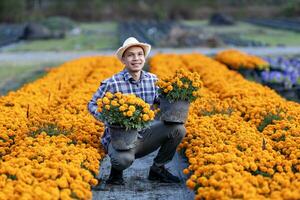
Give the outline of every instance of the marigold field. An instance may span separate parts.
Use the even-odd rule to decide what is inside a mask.
[[[186,125],[187,134],[179,148],[187,157],[189,165],[183,172],[189,176],[186,186],[195,192],[195,199],[300,199],[300,104],[285,100],[268,87],[246,80],[238,73],[229,69],[218,60],[199,54],[158,54],[150,59],[150,70],[161,78],[181,69],[199,73],[203,84],[200,93],[201,97],[192,103]],[[99,166],[105,155],[100,143],[100,138],[103,132],[104,125],[95,119],[87,110],[87,103],[99,86],[101,81],[124,69],[117,59],[111,56],[99,56],[82,58],[68,62],[56,68],[50,69],[47,75],[37,81],[25,85],[17,91],[12,91],[0,98],[0,199],[92,199],[91,186],[97,184],[95,177],[99,172]],[[238,56],[229,62],[243,63]]]

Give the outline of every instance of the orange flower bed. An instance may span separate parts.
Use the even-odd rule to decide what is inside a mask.
[[[269,63],[265,61],[259,57],[252,55],[247,54],[243,52],[233,49],[228,49],[230,50],[225,50],[218,53],[215,57],[216,60],[227,65],[231,68],[236,69],[242,68],[253,69],[257,68],[258,69],[266,69],[269,67]]]
[[[0,98],[0,153],[1,157],[0,164],[0,199],[18,199],[22,198],[33,199],[75,199],[91,199],[92,195],[89,187],[98,183],[94,177],[98,174],[99,162],[104,156],[104,152],[100,144],[100,138],[103,131],[103,124],[95,119],[87,110],[87,103],[99,86],[100,81],[121,70],[123,66],[116,58],[104,57],[87,57],[68,62],[56,68],[51,69],[46,76],[32,83],[27,84],[17,91],[13,91]]]
[[[177,70],[182,69],[199,73],[203,84],[200,93],[201,97],[191,104],[188,120],[186,124],[187,134],[179,148],[184,150],[189,162],[189,167],[183,171],[190,176],[186,183],[188,187],[195,191],[197,199],[228,199],[232,198],[247,199],[300,199],[300,145],[300,105],[296,103],[287,101],[267,87],[245,80],[239,73],[227,69],[225,65],[206,56],[198,54],[177,55],[159,54],[150,59],[151,71],[159,76],[171,75]],[[74,198],[83,199],[91,199],[90,186],[98,183],[94,176],[98,174],[99,161],[105,156],[100,144],[100,138],[103,131],[103,124],[95,119],[87,110],[87,103],[99,86],[100,81],[114,74],[122,69],[121,63],[116,58],[104,57],[89,57],[71,61],[51,70],[46,76],[32,83],[26,85],[19,90],[0,98],[0,199],[47,199],[53,198],[70,199]]]
[[[72,140],[62,135],[49,137],[46,132],[41,132],[36,138],[28,137],[18,143],[14,144],[11,148],[12,149],[10,154],[2,157],[3,161],[0,165],[1,183],[0,199],[18,199],[22,198],[35,199],[69,199],[73,198],[86,199],[91,199],[90,185],[97,184],[97,180],[93,176],[98,173],[98,162],[100,155],[95,148],[85,146],[85,144],[77,145],[72,144]]]
[[[152,72],[162,76],[173,73],[178,69],[185,69],[199,73],[205,86],[201,90],[201,98],[197,99],[191,106],[188,120],[186,124],[187,135],[179,148],[184,149],[190,165],[184,172],[191,175],[187,182],[187,186],[196,192],[195,199],[228,199],[232,198],[247,199],[300,199],[300,193],[298,189],[300,185],[300,148],[299,144],[300,134],[300,105],[296,103],[287,101],[267,87],[245,80],[241,75],[234,71],[228,70],[226,66],[208,57],[199,54],[177,55],[158,54],[151,59],[150,63]]]

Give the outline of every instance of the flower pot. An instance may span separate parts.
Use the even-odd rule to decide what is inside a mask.
[[[184,123],[185,123],[188,116],[189,107],[190,103],[187,101],[178,100],[180,101],[169,102],[166,98],[161,98],[160,101],[160,111],[161,117],[159,118],[163,121],[169,122]]]
[[[114,149],[121,150],[127,150],[135,147],[137,139],[138,131],[137,129],[133,129],[127,130],[123,127],[112,125],[109,126],[109,130],[111,137],[111,142]]]

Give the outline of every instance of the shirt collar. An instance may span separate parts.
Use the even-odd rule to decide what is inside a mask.
[[[126,68],[123,70],[123,75],[125,80],[127,81],[132,79],[133,80],[134,80],[132,76]],[[142,80],[147,77],[150,76],[143,70],[142,69],[141,74],[140,80]]]

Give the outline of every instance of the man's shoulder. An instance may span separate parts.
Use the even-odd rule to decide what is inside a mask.
[[[147,78],[154,79],[156,80],[157,78],[158,80],[157,75],[153,74],[154,73],[144,71],[145,74]]]
[[[102,84],[108,84],[113,83],[117,81],[122,79],[123,77],[123,71],[122,71],[120,72],[119,72],[108,78],[101,81]]]

